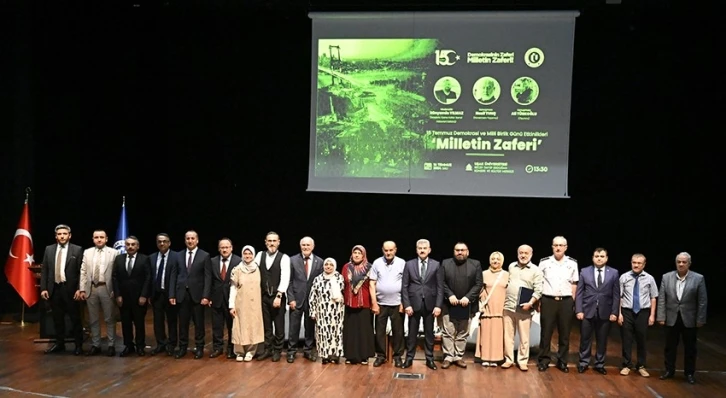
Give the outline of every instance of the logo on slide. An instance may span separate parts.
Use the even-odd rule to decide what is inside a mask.
[[[544,54],[542,50],[538,48],[532,47],[525,53],[524,58],[526,65],[532,68],[536,68],[542,65],[544,61]]]
[[[435,53],[436,61],[436,65],[445,66],[450,66],[455,64],[461,57],[453,50],[444,49],[446,50],[436,50]]]

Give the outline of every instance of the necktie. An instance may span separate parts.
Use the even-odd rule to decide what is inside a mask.
[[[64,248],[64,245],[60,245],[57,251],[57,256],[55,264],[55,282],[58,283],[62,283],[63,281],[62,277],[61,272],[62,253]]]
[[[193,258],[193,253],[194,252],[190,251],[187,253],[189,254],[187,264],[187,271],[191,267]]]
[[[305,270],[306,280],[309,276],[309,257],[305,257],[304,268]]]
[[[127,273],[130,275],[132,271],[133,267],[133,255],[129,255],[128,258],[127,269]]]
[[[221,279],[224,281],[226,279],[227,267],[226,265],[227,259],[222,259],[222,268],[220,273]]]
[[[603,283],[602,276],[602,269],[598,269],[597,285],[598,289],[602,284]]]
[[[640,303],[639,282],[639,275],[635,274],[634,275],[634,279],[633,296],[632,301],[633,299],[633,312],[637,314],[640,310]]]
[[[426,260],[422,260],[421,262],[421,266],[420,271],[422,281],[425,278],[427,269],[426,266]]]
[[[103,253],[102,249],[98,249],[95,256],[94,261],[93,282],[95,284],[99,283],[100,273],[100,265],[102,254]]]
[[[161,258],[158,269],[156,277],[156,281],[155,281],[157,289],[160,290],[162,289],[162,278],[164,270],[165,264],[165,254],[161,254]]]

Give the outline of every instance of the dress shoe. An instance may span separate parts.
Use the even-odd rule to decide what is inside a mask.
[[[162,352],[166,351],[166,346],[164,345],[158,344],[150,353],[152,356]]]
[[[453,362],[454,364],[455,365],[461,368],[467,368],[467,364],[462,360],[461,359]]]
[[[429,369],[433,370],[437,370],[437,367],[433,359],[427,359],[426,361],[426,365]]]
[[[335,364],[339,364],[340,358],[336,356],[332,356],[330,359],[330,363]]]
[[[175,348],[171,346],[167,346],[166,352],[167,354],[167,356],[174,356],[175,354]]]
[[[215,358],[218,357],[223,354],[223,351],[221,349],[217,349],[212,352],[209,357],[211,358]]]
[[[303,355],[303,357],[313,362],[316,362],[317,360],[317,353],[314,351],[310,351],[312,352],[305,352]]]
[[[578,365],[577,367],[578,373],[584,373],[587,369],[587,367],[582,365]]]
[[[405,362],[402,363],[400,367],[404,369],[406,369],[412,367],[413,362],[412,359],[406,359]]]
[[[446,360],[444,360],[442,364],[442,369],[448,369],[451,365],[452,363],[450,361]]]
[[[603,367],[595,367],[594,370],[598,373],[602,374],[603,375],[607,375],[607,372],[605,368]]]
[[[113,346],[109,346],[107,350],[107,355],[108,357],[112,357],[115,356],[116,352],[115,347]]]
[[[660,378],[662,380],[670,379],[674,377],[674,375],[675,375],[673,371],[667,371],[661,375]]]
[[[62,344],[55,344],[53,345],[44,351],[45,354],[56,353],[65,351],[65,346]]]
[[[203,357],[204,353],[204,352],[203,348],[197,348],[194,353],[194,359],[200,359]]]
[[[543,372],[548,370],[548,365],[539,363],[537,367],[538,369],[538,371]]]
[[[257,356],[257,360],[260,361],[264,360],[270,357],[271,355],[272,354],[268,351],[265,351],[263,352]]]
[[[145,352],[144,348],[137,348],[136,350],[136,354],[139,356],[145,356]]]
[[[381,357],[377,357],[374,362],[373,366],[375,367],[379,367],[384,364],[387,360],[385,358]]]
[[[82,346],[79,344],[78,346],[77,344],[74,350],[73,353],[74,356],[81,356],[79,355],[83,354]]]
[[[326,357],[322,358],[321,363],[323,365],[330,363],[332,361],[328,358],[324,358]]]
[[[236,353],[235,355],[234,351],[228,351],[226,355],[226,358],[229,359],[236,359]]]
[[[294,363],[295,357],[295,353],[288,353],[287,356],[287,360],[286,358],[287,363]]]
[[[101,350],[100,348],[96,346],[92,346],[90,350],[86,352],[85,356],[93,356],[98,354],[102,351]]]
[[[177,351],[175,355],[175,359],[179,359],[184,357],[185,356],[186,356],[188,351],[186,347],[180,347],[178,351]]]
[[[569,373],[569,369],[565,363],[563,362],[558,362],[556,366],[559,370],[565,373]]]
[[[272,362],[279,362],[281,358],[281,353],[278,351],[276,351],[272,353]]]
[[[695,384],[696,382],[694,375],[690,374],[692,375],[686,375],[686,381],[690,384]]]
[[[395,359],[394,357],[394,366],[398,368],[401,368],[403,365],[402,361],[400,357],[396,357]]]
[[[125,357],[129,355],[132,350],[128,347],[130,346],[125,346],[123,350],[120,352],[119,356],[121,357]]]

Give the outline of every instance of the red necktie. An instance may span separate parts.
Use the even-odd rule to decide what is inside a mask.
[[[226,274],[227,270],[226,263],[227,259],[222,259],[222,269],[220,273],[222,281],[223,279],[223,282],[226,278]]]
[[[307,257],[306,256],[304,265],[305,269],[306,279],[308,278],[309,272],[309,257]]]

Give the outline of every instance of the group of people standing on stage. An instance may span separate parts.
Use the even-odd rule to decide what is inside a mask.
[[[631,270],[621,275],[607,264],[607,250],[595,248],[592,266],[579,269],[576,261],[566,255],[567,241],[559,235],[552,240],[553,253],[535,265],[531,261],[533,249],[525,244],[517,249],[517,260],[504,269],[504,254],[492,252],[487,269],[470,257],[466,243],[456,243],[452,257],[439,262],[430,258],[431,243],[423,238],[416,243],[417,258],[406,261],[396,256],[397,248],[393,241],[383,242],[382,255],[370,263],[364,246],[354,245],[349,261],[339,271],[335,259],[316,256],[312,237],[300,239],[300,252],[291,257],[279,251],[280,237],[275,231],[266,234],[264,253],[246,245],[239,256],[234,253],[231,239],[218,240],[219,255],[214,257],[198,247],[199,239],[195,230],[185,233],[185,250],[173,253],[169,236],[161,232],[155,237],[158,251],[149,256],[139,253],[139,240],[133,236],[125,238],[125,255],[106,246],[108,238],[104,230],[93,231],[94,247],[84,250],[69,242],[72,230],[66,224],[55,227],[56,243],[45,248],[41,276],[41,297],[51,303],[57,341],[45,353],[65,351],[65,315],[70,316],[76,356],[83,354],[80,302],[86,301],[92,344],[86,355],[101,354],[100,311],[104,316],[108,341],[107,356],[116,356],[114,304],[120,309],[124,347],[119,356],[145,355],[145,318],[148,306],[152,306],[154,335],[157,343],[151,354],[165,353],[180,359],[188,354],[190,324],[195,326],[193,353],[195,359],[203,358],[205,342],[205,306],[211,310],[213,336],[211,358],[222,356],[239,361],[264,360],[280,361],[283,355],[286,311],[289,307],[287,362],[293,363],[300,348],[305,359],[327,363],[367,364],[371,357],[375,368],[386,363],[389,338],[395,367],[411,368],[416,351],[419,327],[423,321],[425,365],[436,371],[433,353],[435,323],[442,333],[443,368],[468,366],[463,359],[473,317],[479,325],[474,361],[485,366],[528,370],[530,325],[535,311],[541,312],[541,335],[537,368],[546,372],[551,361],[550,344],[555,328],[559,335],[555,367],[568,373],[567,361],[573,310],[582,327],[578,372],[584,373],[590,365],[593,334],[597,342],[594,370],[605,375],[604,361],[611,323],[620,324],[623,343],[622,376],[633,369],[646,378],[645,347],[647,327],[657,322],[666,326],[665,370],[661,380],[674,377],[676,348],[681,337],[685,346],[685,373],[687,381],[694,384],[697,330],[706,322],[707,293],[703,276],[690,270],[691,256],[681,252],[676,258],[676,270],[664,275],[659,290],[652,276],[645,272],[645,255],[632,255]],[[637,347],[637,361],[630,359],[633,340]],[[514,350],[517,331],[520,343],[516,356]],[[300,329],[304,323],[305,331],[301,344]],[[406,317],[409,333],[404,336]]]

